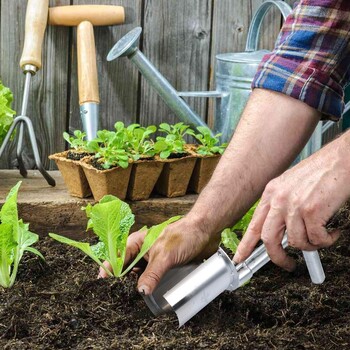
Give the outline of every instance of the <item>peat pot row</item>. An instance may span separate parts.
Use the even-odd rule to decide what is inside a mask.
[[[124,168],[119,166],[115,166],[109,169],[104,169],[100,166],[95,157],[84,153],[78,153],[73,150],[69,150],[64,152],[53,154],[49,158],[55,161],[62,175],[70,195],[81,198],[84,198],[93,195],[95,201],[99,201],[104,195],[109,194],[114,195],[121,199],[140,200],[148,199],[153,192],[168,197],[175,197],[182,196],[189,192],[200,193],[209,180],[220,158],[220,154],[205,156],[200,155],[190,150],[186,153],[165,159],[156,156],[131,162],[128,167]]]

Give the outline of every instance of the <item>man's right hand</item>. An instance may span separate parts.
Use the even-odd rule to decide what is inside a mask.
[[[198,260],[206,258],[215,253],[218,248],[220,238],[219,234],[213,235],[200,228],[200,224],[197,224],[192,218],[185,217],[171,224],[162,232],[157,240],[145,257],[148,261],[148,265],[138,281],[138,291],[147,295],[151,294],[165,273],[173,267],[185,264],[193,260]],[[137,231],[129,236],[127,244],[127,250],[125,263],[126,267],[136,256],[139,252],[143,243],[147,231]],[[107,277],[106,272],[101,268],[99,274],[102,278]],[[110,269],[109,263],[103,263]]]

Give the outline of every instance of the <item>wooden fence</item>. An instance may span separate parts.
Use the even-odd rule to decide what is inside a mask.
[[[135,67],[125,57],[112,62],[106,62],[106,55],[115,42],[134,27],[140,26],[144,29],[140,44],[141,50],[170,82],[177,90],[207,90],[213,88],[213,74],[216,53],[244,51],[247,32],[252,15],[263,0],[65,0],[50,0],[50,6],[85,4],[102,4],[121,5],[125,7],[127,16],[127,24],[110,27],[95,27],[95,35],[100,93],[100,115],[102,128],[111,128],[118,119],[126,123],[139,122],[144,125],[151,124],[158,124],[163,121],[174,122],[175,118],[149,85],[138,73]],[[49,27],[46,33],[43,50],[43,69],[33,78],[27,115],[33,120],[42,160],[46,168],[53,169],[54,165],[47,160],[48,155],[64,149],[65,144],[62,138],[62,131],[70,129],[81,128],[77,88],[76,41],[76,29],[64,27]],[[15,94],[14,108],[20,112],[25,77],[18,66],[23,45],[26,0],[1,0],[0,65],[0,75],[5,85],[9,86]],[[270,50],[281,26],[281,15],[272,10],[266,19],[260,45]],[[207,99],[188,99],[190,106],[206,120],[211,119]],[[0,162],[0,168],[12,168],[16,166],[14,143]],[[24,158],[28,168],[32,168],[34,164],[30,148],[26,146],[24,150]]]

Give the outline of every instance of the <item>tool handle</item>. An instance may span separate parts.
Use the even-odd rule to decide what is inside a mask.
[[[78,72],[79,104],[81,105],[88,102],[100,103],[99,97],[98,82],[97,70],[96,55],[94,35],[93,25],[89,21],[84,21],[77,26],[77,46]]]
[[[25,28],[25,37],[23,50],[22,55],[20,62],[20,66],[23,70],[26,65],[31,65],[36,67],[36,69],[40,69],[42,65],[41,59],[42,53],[42,45],[45,31],[47,23],[48,15],[49,0],[28,0],[26,13]]]
[[[106,5],[74,5],[72,6],[65,6],[53,7],[49,9],[49,24],[57,26],[78,26],[81,22],[85,21],[89,21],[95,26],[101,26],[114,25],[124,23],[125,19],[125,14],[124,7],[120,6]]]
[[[312,283],[317,284],[321,284],[324,282],[325,278],[325,274],[323,268],[318,251],[314,251],[303,251],[303,254],[308,270]]]

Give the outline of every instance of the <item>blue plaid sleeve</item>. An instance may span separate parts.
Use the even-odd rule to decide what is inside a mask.
[[[302,101],[321,112],[328,119],[337,120],[341,117],[344,107],[344,89],[350,79],[350,0],[301,0],[286,21],[281,31],[280,39],[272,53],[265,55],[259,67],[252,84],[252,88],[262,88],[280,92]]]

